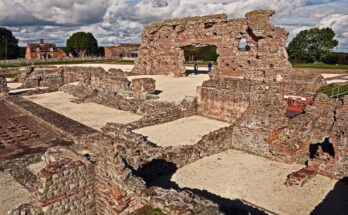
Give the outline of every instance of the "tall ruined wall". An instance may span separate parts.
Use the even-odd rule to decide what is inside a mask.
[[[276,79],[278,74],[292,72],[292,65],[288,62],[285,47],[287,40],[288,32],[282,28],[274,27],[269,21],[269,17],[275,12],[268,10],[260,10],[247,13],[245,19],[228,20],[225,14],[217,15],[168,20],[145,27],[142,37],[142,42],[133,72],[140,74],[173,74],[177,76],[182,76],[185,71],[184,64],[184,55],[183,48],[190,45],[202,44],[207,45],[213,45],[217,47],[217,53],[219,54],[218,63],[212,75],[243,77],[251,78],[260,80],[267,79],[271,80]],[[250,47],[250,51],[242,51],[238,49],[240,41],[243,37],[247,42]]]
[[[335,113],[335,125],[333,130],[334,136],[332,140],[333,143],[337,146],[336,150],[336,154],[338,154],[337,164],[338,174],[341,176],[348,176],[348,96],[345,96],[344,98],[342,107],[338,108]]]

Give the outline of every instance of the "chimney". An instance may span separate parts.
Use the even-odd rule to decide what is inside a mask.
[[[44,44],[44,39],[41,39],[39,40],[40,44]]]

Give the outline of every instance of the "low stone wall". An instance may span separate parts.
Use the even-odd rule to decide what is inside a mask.
[[[44,214],[81,214],[92,215],[96,214],[96,209],[94,189],[94,185],[95,181],[94,177],[94,167],[91,162],[76,154],[71,151],[61,148],[55,148],[47,151],[43,157],[43,160],[46,165],[38,174],[38,181],[36,189],[33,193],[33,205],[41,209]]]
[[[132,112],[138,114],[143,115],[143,118],[137,121],[130,123],[129,126],[135,129],[156,124],[168,122],[184,117],[194,115],[196,114],[197,105],[195,97],[186,97],[179,105],[174,103],[153,100],[155,97],[146,95],[128,90],[106,91],[94,89],[90,86],[80,84],[78,85],[66,85],[61,88],[63,91],[78,98],[83,102],[93,102],[117,109]]]
[[[174,156],[170,161],[180,161],[179,156],[191,157],[191,150],[182,151],[178,156],[172,148],[158,148],[149,143],[140,135],[131,132],[122,126],[110,125],[105,128],[106,134],[97,134],[82,138],[75,149],[68,150],[61,148],[52,148],[42,157],[47,166],[38,173],[39,181],[37,188],[34,192],[33,204],[44,214],[59,212],[91,214],[129,214],[145,207],[159,208],[165,213],[177,215],[186,214],[209,214],[213,215],[223,214],[217,205],[210,201],[187,191],[180,192],[156,187],[147,187],[143,178],[133,175],[148,163],[135,163],[136,159],[141,157],[145,154],[149,155],[148,162],[164,157]],[[167,169],[156,169],[158,176],[166,173]],[[152,151],[162,150],[162,156],[156,155]],[[81,153],[89,153],[86,160]],[[143,177],[152,177],[151,173],[150,176],[143,175]],[[133,147],[128,148],[130,143]],[[179,166],[184,165],[182,162]]]
[[[1,99],[7,96],[9,91],[9,90],[7,86],[7,82],[5,77],[0,75],[0,99]]]
[[[11,97],[6,100],[10,102],[15,105],[22,111],[37,119],[39,121],[50,126],[59,131],[70,139],[75,140],[80,138],[83,136],[92,134],[97,132],[97,131],[78,122],[68,118],[53,111],[30,101],[21,97]]]
[[[143,92],[152,94],[156,92],[156,82],[154,79],[150,78],[136,78],[132,80],[132,84],[131,87],[133,91],[143,93]]]

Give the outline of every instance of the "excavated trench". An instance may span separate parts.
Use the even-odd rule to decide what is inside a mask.
[[[133,170],[133,174],[138,177],[142,178],[145,182],[147,187],[157,186],[167,190],[173,189],[179,192],[186,191],[192,193],[209,200],[213,202],[219,206],[220,211],[227,215],[231,215],[260,214],[264,215],[268,213],[255,207],[246,204],[242,201],[238,199],[233,200],[225,198],[210,192],[206,190],[203,190],[185,187],[186,188],[180,188],[178,184],[171,179],[178,169],[177,164],[163,160],[158,160],[154,160],[137,170]]]

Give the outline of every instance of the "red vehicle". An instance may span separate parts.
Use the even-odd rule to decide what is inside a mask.
[[[300,114],[304,113],[307,106],[309,106],[309,98],[304,98],[306,97],[288,95],[284,95],[283,94],[282,99],[287,101],[286,106],[287,106],[287,110],[285,114],[286,117],[288,118],[292,118]]]

